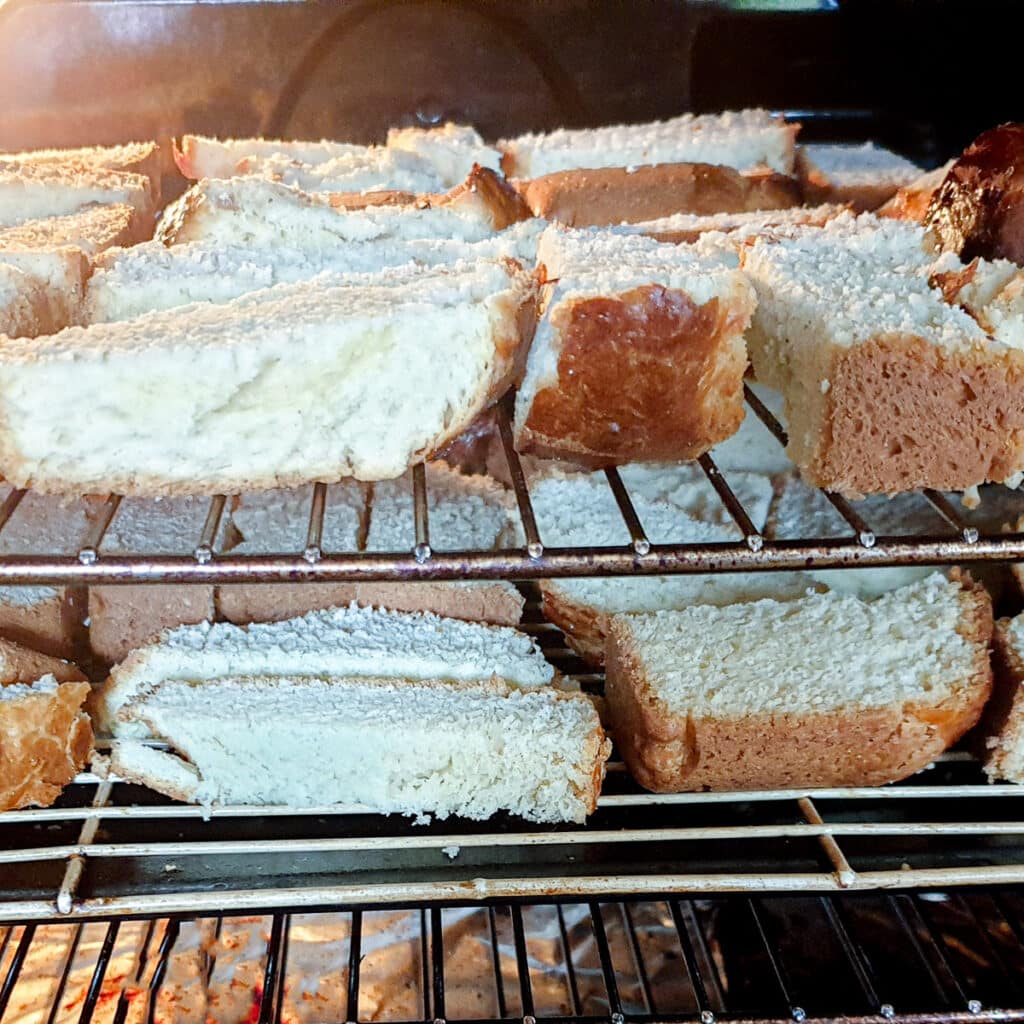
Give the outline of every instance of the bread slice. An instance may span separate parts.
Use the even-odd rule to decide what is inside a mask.
[[[519,190],[535,216],[577,227],[610,225],[645,221],[681,213],[703,215],[796,207],[801,201],[800,187],[795,179],[768,171],[741,173],[733,168],[703,163],[671,163],[650,166],[616,167],[557,171],[519,183]]]
[[[796,171],[808,203],[835,203],[848,204],[858,212],[874,210],[893,197],[898,189],[910,187],[922,174],[922,169],[904,157],[871,142],[860,144],[809,144],[796,147]]]
[[[89,588],[89,637],[94,658],[108,665],[122,660],[134,649],[153,639],[165,629],[212,620],[215,614],[213,585],[201,584],[149,584],[136,586],[93,586]],[[165,500],[124,499],[104,536],[101,552],[108,555],[192,554],[199,543],[209,508],[210,500],[194,497],[180,497]]]
[[[154,205],[159,201],[163,168],[163,155],[156,142],[131,142],[108,146],[37,150],[18,153],[0,154],[0,170],[3,165],[71,166],[99,170],[119,171],[141,176],[149,182],[151,195]]]
[[[923,487],[957,491],[989,480],[1002,481],[1024,467],[1024,350],[991,339],[966,312],[948,303],[928,279],[932,261],[920,226],[863,215],[859,220],[843,215],[820,229],[795,229],[788,237],[754,242],[745,253],[743,266],[757,288],[758,305],[747,341],[756,378],[785,394],[790,456],[810,483],[851,495],[898,492]]]
[[[643,234],[663,242],[682,243],[694,243],[707,234],[723,234],[739,244],[759,236],[773,233],[775,229],[800,225],[821,226],[849,209],[845,204],[823,204],[816,206],[796,206],[787,208],[737,212],[703,214],[697,213],[680,213],[618,226],[618,233]]]
[[[24,222],[16,226],[0,229],[0,261],[7,252],[28,251],[53,251],[68,246],[77,248],[91,258],[113,247],[127,247],[143,241],[152,233],[152,220],[144,218],[135,207],[127,204],[92,204],[69,214]]]
[[[606,694],[614,737],[631,772],[642,785],[657,792],[877,785],[903,778],[924,767],[977,722],[993,685],[987,647],[992,631],[991,601],[981,587],[936,575],[869,602],[832,592],[785,603],[768,600],[723,608],[703,606],[646,615],[616,616],[610,626]]]
[[[930,282],[941,290],[946,300],[964,309],[992,337],[1016,348],[1024,348],[1024,271],[1010,260],[985,260],[977,258],[965,266],[955,257],[947,252],[937,260],[930,273]]]
[[[44,282],[15,266],[0,261],[0,336],[32,338],[49,332],[54,325],[51,297]]]
[[[118,735],[145,736],[147,729],[133,711],[131,701],[169,679],[184,679],[195,685],[224,676],[347,677],[380,676],[415,679],[483,680],[495,676],[525,688],[550,684],[555,674],[532,639],[511,629],[445,619],[429,613],[401,613],[352,606],[311,612],[301,617],[274,623],[255,623],[244,628],[225,623],[192,625],[164,632],[157,641],[139,649],[114,669],[97,692],[93,712],[98,725]]]
[[[41,586],[1,586],[0,591],[0,636],[24,646],[56,658],[80,661],[87,653],[88,647],[84,623],[87,613],[85,593],[76,588]],[[91,522],[91,507],[83,501],[65,503],[55,498],[27,492],[0,533],[0,555],[74,555],[81,547]],[[10,492],[8,485],[0,485],[0,501],[6,500]]]
[[[440,188],[451,187],[464,179],[475,165],[500,170],[500,153],[485,144],[473,127],[449,123],[436,128],[412,128],[390,129],[385,147],[330,141],[291,141],[256,139],[236,139],[222,140],[185,134],[174,158],[186,178],[228,178],[289,165],[301,169],[308,179],[315,169],[330,168],[336,177],[340,168],[357,166],[386,169],[392,159],[403,170],[414,167],[433,174]],[[433,187],[410,182],[406,175],[386,174],[384,182],[385,187],[410,191],[430,191]],[[372,184],[353,184],[350,190],[354,191],[373,186],[381,175],[368,179]]]
[[[0,265],[12,266],[26,274],[39,290],[35,326],[36,334],[50,334],[81,322],[85,287],[90,268],[88,259],[82,251],[74,247],[66,246],[53,250],[16,249],[0,252]]]
[[[68,215],[92,203],[131,205],[144,217],[152,217],[154,205],[150,181],[142,175],[93,167],[79,163],[52,163],[10,159],[0,162],[0,227],[12,226],[43,218]]]
[[[70,329],[40,341],[0,340],[0,468],[7,480],[44,491],[119,493],[141,496],[241,492],[351,476],[368,480],[394,477],[459,433],[509,385],[533,304],[533,279],[508,261],[480,261],[356,285],[342,277],[265,289],[221,306],[200,305],[149,314],[132,321]],[[69,431],[66,411],[60,404],[40,405],[37,396],[88,392],[105,396],[91,411],[89,431]]]
[[[239,556],[301,552],[305,549],[312,499],[312,487],[241,494],[231,512],[231,527],[240,540],[230,546],[230,554]],[[236,584],[216,587],[215,598],[218,617],[239,625],[255,622],[273,622],[300,616],[309,611],[347,605],[354,601],[359,584],[348,582],[332,583]],[[322,550],[333,554],[358,551],[366,532],[368,516],[366,486],[353,481],[344,481],[327,487],[321,544]]]
[[[822,492],[803,483],[794,472],[778,480],[765,532],[772,540],[851,537],[852,529],[840,515]],[[918,536],[949,537],[949,525],[918,492],[890,497],[874,495],[855,503],[855,510],[879,537],[894,536],[913,537]],[[901,565],[881,568],[807,569],[807,576],[832,590],[869,599],[933,575],[935,568],[927,566]]]
[[[934,193],[940,186],[955,161],[951,160],[944,165],[923,174],[908,185],[899,188],[893,196],[876,211],[879,217],[908,220],[923,223]]]
[[[420,197],[410,203],[377,205],[353,204],[351,196],[318,196],[279,183],[252,178],[200,181],[163,212],[157,237],[167,245],[200,240],[253,247],[298,248],[309,253],[326,249],[333,252],[346,243],[383,239],[402,240],[432,238],[470,242],[482,240],[529,214],[517,196],[490,171],[477,169],[464,184],[442,195]]]
[[[433,266],[484,259],[512,258],[532,267],[536,254],[537,222],[527,222],[475,243],[436,239],[380,240],[340,245],[331,250],[246,247],[204,241],[167,246],[155,241],[127,249],[112,250],[99,258],[97,270],[89,280],[83,317],[85,323],[110,322],[134,318],[150,311],[177,307],[196,302],[223,303],[244,294],[274,285],[309,280],[321,273],[344,274],[371,274],[382,269],[404,266]]]
[[[782,118],[760,109],[700,115],[687,114],[671,119],[643,124],[619,125],[585,129],[561,129],[545,134],[528,134],[497,143],[503,151],[503,167],[508,177],[527,178],[583,168],[623,167],[683,163],[716,164],[743,170],[765,167],[784,175],[792,174],[794,164],[794,142],[799,126],[786,124]]]
[[[5,640],[0,640],[0,811],[33,805],[49,806],[87,762],[92,749],[92,732],[88,717],[80,710],[90,689],[86,679],[71,663],[46,656]]]
[[[801,573],[716,574],[575,579],[544,579],[540,583],[545,616],[564,631],[568,644],[590,664],[603,665],[605,642],[611,616],[620,613],[684,608],[694,604],[724,605],[770,597],[801,597],[814,582]],[[738,539],[739,535],[710,485],[693,465],[652,469],[626,467],[624,479],[646,535],[652,543],[712,543]],[[552,473],[532,483],[531,492],[540,535],[548,546],[626,546],[631,540],[610,488],[600,475]],[[767,478],[732,474],[729,482],[758,527],[764,522],[771,494],[771,483]]]
[[[141,777],[148,784],[201,804],[272,804],[305,807],[356,802],[385,813],[485,819],[504,809],[535,822],[583,821],[596,807],[610,746],[589,697],[550,690],[526,691],[499,678],[458,682],[448,679],[229,677],[206,682],[200,691],[186,680],[164,681],[132,701],[131,713],[169,744],[194,771],[190,787],[180,768],[164,785],[151,756]],[[116,769],[119,774],[131,766],[120,755]]]
[[[1011,618],[1005,618],[996,623],[993,640],[994,693],[986,709],[981,728],[984,739],[983,759],[985,772],[992,781],[1001,780],[1016,783],[1024,783],[1024,656],[1024,614]]]
[[[520,451],[598,466],[641,460],[679,460],[696,457],[735,432],[744,418],[742,383],[747,361],[743,336],[753,311],[754,296],[744,276],[686,248],[597,229],[574,231],[551,226],[541,235],[537,255],[546,281],[540,303],[541,316],[515,405],[515,444]]]

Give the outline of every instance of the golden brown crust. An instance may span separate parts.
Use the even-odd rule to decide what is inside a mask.
[[[66,660],[50,656],[5,639],[0,639],[0,686],[22,682],[32,682],[47,674],[52,675],[59,682],[84,682],[87,678],[75,665]]]
[[[803,474],[811,483],[855,497],[867,493],[891,493],[923,487],[957,491],[985,481],[1003,481],[1024,465],[1024,353],[994,345],[988,349],[953,353],[916,336],[880,337],[842,351],[836,358],[825,403],[825,411],[818,448]]]
[[[985,772],[993,781],[999,779],[1017,783],[1024,783],[1020,752],[1024,749],[1024,689],[1021,685],[1024,680],[1024,660],[1009,636],[1010,619],[1002,619],[996,625],[993,636],[992,661],[994,684],[992,696],[986,707],[979,731],[979,753],[983,760]]]
[[[545,618],[562,630],[568,646],[590,665],[603,668],[605,661],[605,642],[611,617],[596,610],[590,606],[572,601],[558,585],[557,581],[540,580],[539,587],[542,598],[542,608]]]
[[[498,625],[517,626],[522,618],[523,599],[517,592],[498,583],[467,588],[449,583],[381,583],[285,584],[244,585],[219,587],[216,592],[216,605],[218,616],[240,626],[253,622],[274,622],[300,616],[314,610],[345,606],[354,601],[359,605],[385,608],[396,611],[428,611],[446,617]]]
[[[736,432],[744,416],[742,382],[747,362],[742,336],[752,309],[714,298],[699,306],[683,291],[650,284],[614,296],[569,301],[549,312],[553,330],[561,335],[557,381],[536,391],[524,419],[516,424],[517,450],[598,467],[634,461],[693,459]]]
[[[832,180],[815,165],[803,148],[797,146],[795,169],[802,190],[804,203],[810,206],[825,204],[847,204],[857,213],[875,210],[894,197],[898,187],[880,177],[877,181],[845,185]]]
[[[90,689],[87,682],[61,682],[53,693],[33,692],[16,699],[0,702],[0,810],[18,808],[32,805],[49,806],[87,762],[92,750],[92,730],[88,719],[81,710]]]
[[[501,231],[515,223],[532,217],[530,208],[517,191],[502,177],[492,170],[475,163],[466,180],[443,196],[439,205],[456,205],[466,201],[467,197],[474,196],[482,201],[490,213],[494,231]]]
[[[764,713],[729,720],[699,715],[696,709],[685,715],[671,712],[654,692],[632,647],[628,629],[613,618],[609,631],[606,694],[615,742],[632,774],[642,786],[656,792],[776,789],[866,785],[879,785],[909,776],[927,764],[976,724],[993,687],[987,651],[992,629],[991,603],[985,591],[967,578],[961,596],[962,616],[958,631],[975,649],[974,663],[968,675],[947,699],[814,714]]]
[[[110,664],[120,662],[132,650],[155,638],[162,630],[211,620],[215,617],[213,586],[184,584],[180,585],[97,587],[89,588],[89,635],[93,656],[100,661]]]
[[[800,205],[800,187],[794,179],[768,171],[743,173],[724,166],[695,163],[680,163],[643,166],[562,171],[516,183],[533,215],[573,226],[599,226],[647,221],[677,213],[711,214],[724,212],[733,213],[786,208]]]

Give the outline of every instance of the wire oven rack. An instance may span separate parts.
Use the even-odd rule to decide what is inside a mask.
[[[654,544],[649,541],[622,479],[614,468],[605,471],[631,540],[630,546],[546,547],[537,525],[523,468],[512,442],[508,400],[497,407],[496,418],[526,540],[523,547],[496,550],[438,551],[431,549],[426,478],[422,463],[413,469],[415,541],[404,553],[346,553],[325,551],[321,545],[328,488],[322,482],[313,487],[305,542],[292,553],[245,555],[217,552],[214,543],[228,501],[225,495],[212,496],[206,521],[191,554],[134,555],[101,553],[102,539],[121,506],[121,496],[109,495],[76,554],[0,555],[0,584],[17,585],[39,584],[60,585],[175,583],[219,584],[382,580],[535,579],[540,578],[683,574],[844,567],[962,564],[1024,560],[1024,532],[985,534],[965,520],[943,493],[929,489],[921,494],[949,526],[948,536],[878,536],[851,503],[838,494],[824,493],[850,528],[850,537],[768,540],[760,533],[709,453],[697,461],[741,533],[741,539],[726,542]],[[784,446],[786,432],[750,387],[746,388],[747,404]],[[5,526],[26,492],[14,490],[0,506],[0,531]]]

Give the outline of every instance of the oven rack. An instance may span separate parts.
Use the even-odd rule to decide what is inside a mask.
[[[381,911],[347,905],[324,915],[293,908],[241,919],[224,915],[195,919],[176,916],[140,921],[0,928],[0,1019],[17,1021],[19,1010],[65,1020],[139,1021],[242,1020],[263,1024],[322,1020],[464,1022],[514,1021],[518,1024],[713,1024],[730,1021],[899,1021],[908,1024],[1021,1021],[1024,1017],[1024,938],[1020,929],[1024,893],[982,892],[848,896],[672,898],[647,901],[548,901],[457,910],[408,906]],[[310,932],[328,936],[312,956]],[[381,949],[380,938],[389,928],[396,941]]]
[[[983,532],[964,517],[945,494],[928,488],[919,492],[950,528],[947,536],[878,536],[853,503],[837,494],[822,492],[851,530],[848,537],[771,540],[761,534],[709,453],[697,461],[741,534],[740,540],[714,543],[651,544],[618,470],[604,470],[632,542],[628,546],[546,547],[538,528],[525,475],[512,441],[509,399],[496,406],[496,419],[526,541],[523,547],[491,550],[437,551],[431,547],[426,476],[422,463],[412,468],[415,534],[408,550],[386,553],[342,553],[325,551],[321,544],[327,497],[326,483],[313,486],[306,532],[291,553],[244,555],[218,552],[215,543],[228,502],[227,495],[212,496],[202,530],[191,554],[110,554],[102,551],[103,538],[119,510],[122,496],[108,495],[75,554],[0,554],[0,585],[57,585],[189,583],[203,584],[502,579],[652,575],[1011,562],[1024,559],[1024,532]],[[787,443],[786,431],[748,385],[747,404],[783,446]],[[1,532],[26,492],[14,489],[0,506]]]
[[[142,787],[82,774],[53,807],[5,812],[0,818],[0,922],[235,912],[246,913],[289,907],[295,912],[355,903],[384,907],[418,902],[443,905],[549,898],[584,900],[625,895],[641,898],[667,894],[758,893],[840,893],[872,890],[1024,884],[1024,787],[989,783],[968,751],[953,751],[904,783],[885,787],[727,793],[652,794],[637,786],[614,755],[595,814],[583,825],[541,826],[504,814],[480,823],[454,819],[423,824],[401,816],[384,816],[355,805],[308,808],[225,806],[210,809],[175,803]],[[566,647],[563,633],[542,619],[537,601],[529,600],[525,625],[552,664],[597,696],[604,682]]]

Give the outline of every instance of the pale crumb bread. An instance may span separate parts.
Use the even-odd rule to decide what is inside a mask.
[[[59,796],[62,789],[86,764],[92,750],[92,732],[88,717],[80,710],[90,689],[85,677],[69,662],[49,657],[5,640],[0,640],[0,811],[33,805],[48,806]]]
[[[174,152],[178,168],[186,178],[229,178],[283,164],[291,164],[304,169],[308,176],[314,168],[354,166],[373,167],[376,159],[384,168],[388,159],[412,157],[416,162],[407,166],[430,170],[441,187],[450,187],[463,180],[475,164],[500,171],[501,153],[485,144],[477,131],[469,126],[448,123],[435,128],[406,128],[389,130],[385,146],[370,146],[334,141],[291,141],[260,139],[217,139],[186,134]],[[418,185],[410,186],[408,180],[403,177],[388,177],[386,187],[424,192]]]
[[[857,212],[874,210],[893,197],[897,190],[911,186],[922,175],[922,169],[911,161],[871,141],[861,144],[809,144],[798,146],[796,152],[796,171],[804,192],[804,199],[808,204],[831,203],[849,204]]]
[[[33,328],[34,335],[51,334],[81,322],[86,281],[90,271],[89,260],[81,250],[71,246],[65,246],[53,250],[25,249],[0,250],[0,267],[14,267],[26,275],[37,295]]]
[[[694,604],[724,605],[774,596],[782,598],[801,597],[814,583],[806,574],[764,572],[578,579],[547,579],[540,582],[545,616],[564,631],[568,644],[590,664],[602,665],[610,618],[617,613],[684,608]],[[653,543],[712,543],[739,539],[740,534],[697,467],[683,466],[655,469],[626,467],[623,478],[648,539]],[[611,490],[601,474],[564,474],[552,471],[532,483],[531,493],[541,539],[549,546],[627,546],[631,539]],[[731,473],[730,483],[759,528],[764,523],[772,491],[768,478]]]
[[[153,639],[165,629],[212,620],[215,614],[213,585],[205,584],[160,584],[132,586],[90,586],[89,591],[89,638],[94,658],[108,665],[123,660],[130,651]],[[123,499],[103,538],[101,553],[107,555],[191,555],[198,546],[210,506],[209,498],[185,497],[153,500],[133,498]],[[214,548],[221,547],[219,537],[214,539]],[[220,535],[224,533],[222,521]]]
[[[849,209],[845,204],[822,204],[814,206],[797,206],[788,208],[711,214],[677,213],[655,219],[618,225],[616,230],[621,233],[646,235],[660,241],[676,243],[694,243],[707,234],[722,234],[730,236],[735,242],[744,242],[777,229],[800,225],[821,226]]]
[[[868,602],[832,591],[789,602],[764,601],[722,608],[696,606],[684,610],[614,617],[610,626],[606,694],[613,734],[632,775],[646,788],[658,791],[773,789],[877,785],[903,778],[924,767],[977,722],[993,685],[987,647],[992,631],[991,603],[985,591],[968,580],[950,580],[938,574]]]
[[[53,314],[50,295],[45,282],[15,266],[0,260],[0,336],[33,338],[50,330]]]
[[[547,689],[527,691],[500,678],[463,681],[435,678],[237,676],[214,679],[197,688],[187,680],[164,681],[132,700],[129,712],[172,746],[182,765],[167,772],[164,759],[143,755],[137,776],[130,762],[135,745],[115,758],[115,773],[200,804],[286,805],[298,808],[342,803],[360,804],[380,812],[485,819],[503,810],[535,822],[582,821],[596,808],[611,743],[605,738],[593,703],[586,696]]]
[[[517,187],[535,216],[576,227],[613,225],[624,222],[640,222],[682,213],[702,215],[797,207],[801,200],[800,186],[795,179],[765,170],[742,173],[732,168],[704,163],[672,163],[649,166],[564,170],[518,182]]]
[[[127,204],[91,204],[69,214],[25,222],[15,226],[0,229],[0,260],[3,253],[22,250],[35,251],[50,251],[69,246],[79,249],[92,260],[107,249],[134,245],[143,241],[152,233],[152,222],[147,223],[135,208]]]
[[[0,591],[0,637],[59,659],[82,660],[88,651],[85,621],[87,608],[84,591],[79,588],[40,586],[1,586]],[[82,546],[91,522],[91,507],[83,501],[64,502],[54,497],[27,492],[0,533],[0,555],[38,555],[45,554],[74,555]],[[0,501],[7,500],[11,488],[3,483],[0,487]]]
[[[991,781],[1003,780],[1015,783],[1024,783],[1024,666],[1024,614],[1011,618],[1001,619],[996,623],[993,640],[994,691],[982,721],[981,732],[984,739],[983,754],[984,770]]]
[[[463,184],[442,195],[414,197],[397,204],[367,205],[356,197],[315,195],[287,185],[258,179],[201,180],[164,211],[157,232],[157,239],[169,245],[202,240],[253,247],[279,247],[335,251],[340,244],[362,241],[437,238],[459,241],[480,241],[528,215],[515,193],[492,172],[476,168]]]
[[[783,392],[789,429],[788,453],[810,483],[847,494],[892,493],[923,487],[958,490],[983,482],[1004,480],[1024,467],[1024,350],[992,339],[968,313],[948,303],[928,278],[934,260],[921,228],[909,222],[843,215],[821,228],[799,228],[772,240],[758,239],[744,251],[743,268],[757,288],[758,303],[747,342],[756,379]]]
[[[531,638],[512,629],[446,619],[429,613],[400,613],[352,606],[311,612],[301,617],[274,623],[255,623],[243,628],[227,623],[203,623],[164,632],[157,641],[139,649],[114,669],[95,697],[93,713],[99,726],[119,735],[145,736],[146,730],[127,707],[134,697],[169,679],[184,679],[196,684],[227,675],[316,676],[348,677],[377,675],[401,678],[489,679],[492,675],[525,687],[548,685],[555,673]]]
[[[540,316],[515,405],[515,437],[517,450],[600,467],[639,460],[662,461],[694,458],[737,431],[744,416],[742,383],[748,360],[743,336],[754,308],[754,294],[744,275],[685,246],[665,245],[640,236],[624,236],[602,229],[574,230],[550,226],[540,237],[537,256],[544,284],[540,304]]]
[[[97,260],[97,268],[88,281],[82,322],[97,323],[131,319],[151,311],[174,308],[196,302],[222,303],[265,287],[309,280],[322,273],[371,275],[385,269],[427,267],[481,259],[511,258],[532,267],[535,259],[539,222],[525,222],[477,242],[462,242],[435,238],[393,240],[388,238],[338,245],[331,249],[243,246],[210,240],[166,246],[157,241],[107,252]]]
[[[952,254],[946,253],[939,257],[930,272],[930,281],[941,290],[947,301],[961,307],[973,317],[982,329],[998,340],[1016,348],[1024,348],[1024,270],[1008,260],[984,260],[977,257],[965,266]]]
[[[556,172],[584,168],[623,167],[680,163],[701,163],[722,165],[742,170],[765,167],[784,175],[792,174],[795,157],[794,141],[800,126],[786,124],[782,118],[762,110],[751,109],[704,115],[685,114],[676,118],[643,124],[619,125],[585,129],[562,129],[542,134],[527,134],[497,143],[503,154],[503,167],[508,177],[531,178]]]
[[[921,175],[911,183],[898,189],[895,194],[876,211],[879,217],[908,220],[923,223],[933,196],[943,181],[955,161],[951,160],[945,164]]]
[[[71,214],[91,203],[132,205],[143,217],[153,218],[154,202],[149,179],[138,174],[71,163],[53,163],[10,160],[0,162],[0,227],[8,227],[44,218]]]
[[[163,153],[157,143],[149,141],[90,147],[34,150],[25,152],[0,154],[0,169],[6,164],[14,165],[67,166],[124,172],[141,176],[149,182],[151,196],[154,203],[159,202],[163,169]]]
[[[853,531],[820,489],[809,487],[792,472],[776,482],[776,489],[765,530],[766,537],[773,540],[853,537]],[[895,536],[911,537],[918,536],[951,537],[951,528],[920,493],[913,492],[894,496],[874,495],[853,503],[854,509],[878,537]],[[933,566],[902,565],[886,567],[805,570],[810,578],[831,590],[868,599],[928,577],[936,571]]]
[[[242,492],[352,476],[367,480],[392,478],[460,433],[509,386],[532,326],[534,280],[510,261],[480,261],[403,274],[390,283],[383,273],[367,286],[339,276],[265,289],[218,306],[202,304],[149,314],[131,321],[74,328],[32,343],[0,338],[0,470],[9,481],[44,491],[119,493],[141,496]],[[91,408],[89,431],[72,430],[61,403],[39,405],[38,394],[102,393],[104,402]]]

